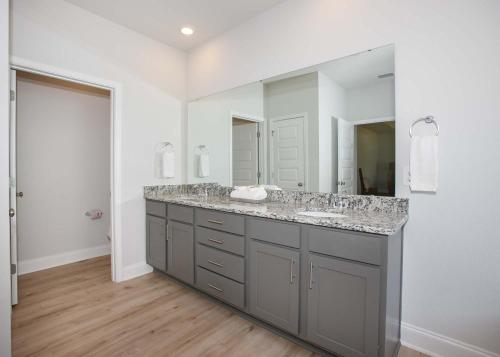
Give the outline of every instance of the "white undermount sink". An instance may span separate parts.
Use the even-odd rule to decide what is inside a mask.
[[[321,218],[342,218],[347,216],[337,213],[330,212],[324,211],[299,211],[298,210],[297,215],[308,216],[308,217]]]

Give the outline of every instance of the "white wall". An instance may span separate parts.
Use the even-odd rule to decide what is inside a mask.
[[[182,172],[182,122],[184,113],[186,88],[185,83],[186,70],[184,53],[162,44],[96,16],[61,0],[14,0],[12,12],[12,54],[21,58],[85,74],[91,76],[121,83],[123,95],[122,120],[121,132],[122,136],[121,150],[122,190],[118,192],[122,213],[122,228],[123,264],[126,268],[124,277],[145,268],[145,205],[142,196],[144,185],[182,182],[179,174],[175,179],[163,180],[154,178],[154,147],[158,142],[169,141],[176,147],[177,173]]]
[[[403,340],[444,355],[467,356],[480,348],[500,354],[500,273],[500,226],[495,223],[500,215],[497,190],[500,167],[498,144],[500,102],[498,98],[500,91],[500,2],[496,0],[393,1],[389,0],[288,0],[257,17],[193,50],[188,57],[188,85],[191,97],[197,97],[386,44],[395,43],[397,196],[410,197],[410,220],[405,229],[403,292]],[[408,164],[409,146],[408,129],[412,120],[427,114],[433,114],[441,125],[439,190],[437,194],[411,194],[402,181],[402,168]]]
[[[336,125],[332,125],[333,118],[345,118],[346,95],[344,89],[322,72],[318,72],[318,86],[319,122],[319,142],[319,192],[337,192],[338,168],[338,137],[336,129]]]
[[[263,86],[261,82],[257,82],[222,93],[199,99],[188,104],[187,154],[187,183],[216,182],[222,185],[230,186],[230,175],[231,149],[230,136],[232,132],[232,114],[238,114],[263,119]],[[198,164],[199,145],[205,145],[210,155],[210,177],[198,178]]]
[[[394,118],[395,114],[395,92],[394,81],[390,79],[382,79],[378,84],[363,86],[352,88],[346,90],[346,119],[352,121],[363,120],[377,118],[383,118],[390,117]]]
[[[18,71],[17,93],[17,189],[25,194],[17,203],[18,250],[19,272],[23,273],[45,268],[54,264],[52,256],[74,254],[76,250],[82,253],[95,249],[94,255],[110,254],[110,245],[106,237],[110,222],[110,141],[111,113],[110,92],[36,76],[22,77]],[[83,214],[90,209],[102,209],[103,217],[97,220],[92,220]]]
[[[0,188],[0,212],[8,212],[9,206],[9,191],[5,188],[9,187],[9,85],[9,0],[0,0]],[[9,218],[7,214],[1,214],[0,217],[0,326],[0,356],[11,356],[11,291],[10,268],[10,244],[9,235],[10,229],[9,222]]]

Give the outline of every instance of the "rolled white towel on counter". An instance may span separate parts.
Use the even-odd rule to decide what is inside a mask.
[[[258,186],[261,187],[267,190],[273,190],[280,191],[282,190],[279,186],[275,185],[265,185],[263,184]]]
[[[209,154],[207,153],[202,153],[199,155],[198,176],[202,178],[204,177],[208,177],[210,174],[210,165]]]
[[[161,176],[164,178],[173,178],[175,175],[175,152],[165,152],[162,154],[161,167]]]
[[[262,187],[256,186],[236,186],[234,190],[230,194],[231,198],[239,199],[254,200],[254,201],[263,200],[267,198],[267,194],[266,190]]]

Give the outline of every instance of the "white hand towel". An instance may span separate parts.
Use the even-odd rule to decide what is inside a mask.
[[[438,136],[413,136],[411,139],[410,166],[410,187],[412,191],[431,192],[436,192],[438,183]]]
[[[199,164],[198,171],[199,177],[208,177],[210,174],[210,169],[209,171],[210,166],[209,155],[208,153],[201,153],[199,156]]]
[[[161,172],[163,178],[173,178],[175,175],[175,153],[173,152],[166,152],[162,154],[162,168]]]

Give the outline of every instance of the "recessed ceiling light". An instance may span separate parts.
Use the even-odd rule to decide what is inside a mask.
[[[192,28],[188,27],[184,27],[181,29],[181,33],[187,36],[193,35],[194,31]]]

